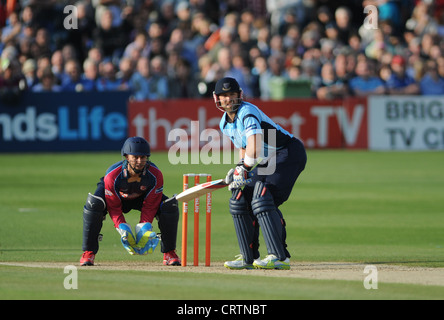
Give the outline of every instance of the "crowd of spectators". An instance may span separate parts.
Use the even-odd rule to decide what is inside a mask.
[[[134,100],[210,97],[216,81],[225,75],[235,77],[240,83],[246,97],[271,99],[270,81],[277,77],[290,81],[309,81],[312,96],[321,99],[330,99],[373,94],[413,94],[431,95],[444,94],[444,0],[366,0],[362,1],[292,0],[94,0],[59,1],[53,0],[0,0],[1,63],[0,74],[0,92],[3,99],[14,99],[14,93],[29,90],[36,92],[51,91],[92,91],[129,90]],[[376,19],[369,9],[378,8]]]

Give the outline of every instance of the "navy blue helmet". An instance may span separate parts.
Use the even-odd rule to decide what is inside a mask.
[[[149,144],[144,138],[135,136],[137,137],[131,137],[127,139],[124,143],[122,148],[121,151],[122,156],[128,155],[141,156],[145,156],[149,157],[150,155],[150,146]]]
[[[243,100],[243,91],[236,79],[229,77],[224,77],[216,82],[215,89],[213,92],[213,98],[217,108],[223,112],[227,111],[222,107],[220,102],[219,95],[227,93],[235,92],[239,93],[239,98],[235,98],[237,99],[232,101],[232,111],[237,111],[241,104]]]

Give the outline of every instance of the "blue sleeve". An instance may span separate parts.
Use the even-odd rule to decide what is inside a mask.
[[[258,113],[256,109],[250,108],[244,108],[245,112],[242,113],[241,120],[243,124],[244,132],[245,137],[249,138],[249,136],[262,133],[261,126],[261,116],[259,112]]]

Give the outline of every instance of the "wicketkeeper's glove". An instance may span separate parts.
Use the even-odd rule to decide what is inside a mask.
[[[152,227],[151,223],[147,222],[145,223],[141,223],[137,224],[135,228],[136,234],[136,247],[135,249],[137,253],[141,255],[153,253],[159,242],[159,239],[154,231],[152,231]]]
[[[136,246],[136,241],[131,229],[131,226],[127,223],[121,223],[116,229],[119,233],[121,237],[121,242],[123,246],[127,251],[129,254],[134,255],[136,254],[135,248]]]

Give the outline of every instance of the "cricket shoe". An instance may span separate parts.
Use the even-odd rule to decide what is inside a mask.
[[[172,250],[164,254],[163,265],[172,266],[180,266],[181,264],[180,258],[177,255],[175,251],[176,250]]]
[[[243,254],[239,254],[235,260],[231,261],[226,261],[223,266],[229,269],[235,270],[250,269],[254,269],[254,266],[255,265],[246,263],[242,255]],[[259,260],[259,261],[261,260],[257,259],[254,261]]]
[[[80,265],[83,266],[93,266],[94,264],[95,254],[91,251],[85,251],[82,255],[81,259],[80,260]]]
[[[262,260],[258,259],[253,262],[253,266],[258,269],[270,269],[289,270],[290,268],[290,259],[288,258],[282,261],[278,259],[275,255],[271,254],[266,256],[266,258]]]

